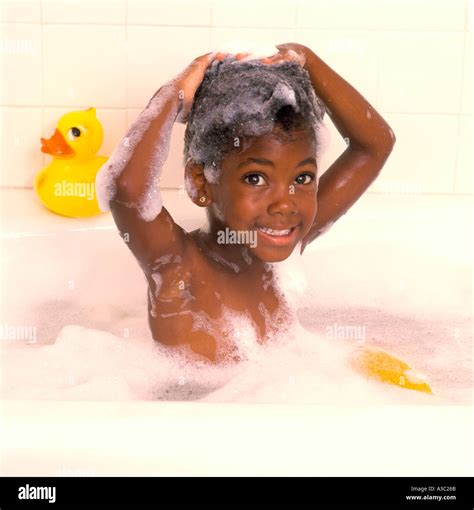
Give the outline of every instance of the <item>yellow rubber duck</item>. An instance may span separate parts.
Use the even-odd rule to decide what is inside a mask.
[[[109,158],[102,156],[95,156],[103,142],[103,129],[96,116],[96,110],[92,107],[86,110],[70,112],[62,116],[52,137],[48,139],[41,138],[41,152],[54,156],[52,162],[38,173],[35,179],[34,188],[42,203],[50,210],[61,215],[71,217],[81,217],[92,216],[100,213],[95,190],[95,180],[97,172]]]
[[[359,347],[353,351],[350,361],[352,368],[357,372],[368,378],[375,379],[382,382],[398,386],[405,389],[413,390],[431,394],[433,393],[429,385],[423,375],[413,370],[409,365],[392,355],[384,351],[374,347]]]

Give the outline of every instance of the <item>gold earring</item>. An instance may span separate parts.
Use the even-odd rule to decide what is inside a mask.
[[[206,197],[205,196],[201,196],[199,200],[202,204],[203,203],[206,201]]]

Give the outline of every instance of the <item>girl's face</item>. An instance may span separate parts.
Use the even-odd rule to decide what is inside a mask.
[[[256,236],[255,246],[247,246],[251,253],[264,262],[277,262],[288,258],[297,245],[309,231],[314,221],[317,210],[317,182],[316,149],[314,139],[304,130],[292,134],[292,141],[280,141],[273,133],[253,138],[247,148],[242,151],[232,151],[223,159],[218,184],[211,185],[213,206],[210,207],[211,222],[220,227],[224,226],[233,231],[253,231]],[[216,210],[222,213],[217,215]]]

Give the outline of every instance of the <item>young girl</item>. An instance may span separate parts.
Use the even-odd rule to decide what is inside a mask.
[[[199,356],[214,362],[238,359],[238,339],[228,329],[229,314],[246,314],[260,343],[284,325],[288,309],[275,281],[272,263],[285,260],[301,242],[300,252],[345,213],[374,181],[391,152],[396,138],[385,120],[360,94],[307,47],[292,43],[279,45],[276,54],[256,60],[246,54],[230,55],[211,53],[197,58],[179,75],[157,91],[97,178],[101,209],[111,210],[121,235],[138,260],[148,281],[149,322],[154,341],[171,346],[187,346]],[[162,206],[159,190],[160,171],[168,152],[172,125],[176,120],[188,123],[185,138],[185,180],[188,193],[195,204],[207,210],[209,228],[186,233]],[[326,111],[347,143],[347,149],[317,181],[317,156],[321,140],[320,126]]]

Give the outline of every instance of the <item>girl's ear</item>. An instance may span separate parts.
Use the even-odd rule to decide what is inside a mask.
[[[196,163],[191,159],[188,160],[185,166],[185,187],[188,194],[192,201],[197,205],[201,207],[208,207],[212,202],[212,193],[208,182],[204,174],[204,165]]]

